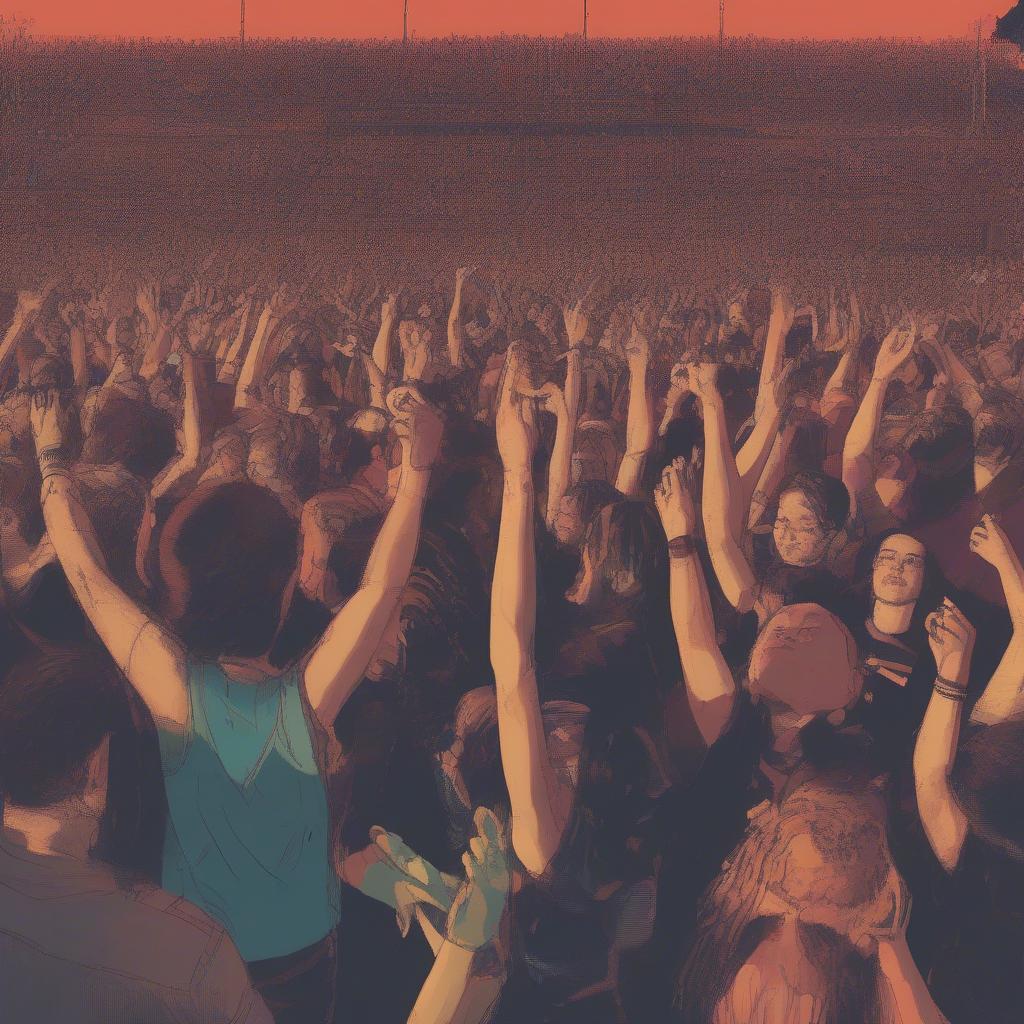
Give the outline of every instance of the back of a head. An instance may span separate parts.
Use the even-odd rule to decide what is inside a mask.
[[[939,518],[973,490],[974,439],[972,422],[968,414],[960,407],[947,405],[924,413],[917,418],[903,442],[912,460],[916,472],[911,488],[911,516],[916,521],[927,521]]]
[[[256,657],[266,653],[280,624],[284,596],[297,565],[298,525],[271,491],[249,482],[237,482],[200,488],[174,510],[160,539],[160,572],[169,592],[169,613],[191,653],[213,658],[224,655]]]
[[[175,454],[175,438],[173,424],[169,416],[155,409],[147,403],[119,395],[112,395],[105,398],[96,415],[82,449],[82,460],[97,465],[120,463],[132,473],[145,479],[152,479]]]
[[[1024,715],[997,724],[986,726],[973,726],[966,731],[959,748],[952,780],[957,801],[968,818],[972,832],[988,845],[997,849],[1020,864],[1024,864],[1024,808],[1021,795],[1024,790],[1024,759],[1020,756],[1024,745]]]
[[[104,655],[87,650],[34,656],[16,665],[0,685],[0,790],[6,803],[23,808],[48,808],[83,792],[89,759],[105,738],[130,725],[130,704],[114,664]]]
[[[781,486],[780,495],[792,491],[799,491],[813,510],[825,530],[839,530],[844,526],[849,515],[850,503],[849,493],[843,482],[818,471],[804,470],[791,475]]]

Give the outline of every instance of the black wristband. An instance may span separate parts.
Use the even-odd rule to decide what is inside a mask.
[[[696,554],[696,545],[691,535],[684,535],[675,538],[669,541],[668,546],[669,555],[670,559],[682,559],[690,556]]]

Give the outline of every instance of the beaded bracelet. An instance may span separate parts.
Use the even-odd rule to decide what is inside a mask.
[[[941,676],[937,676],[933,686],[934,692],[947,699],[962,703],[967,701],[967,688],[951,682],[942,678]]]

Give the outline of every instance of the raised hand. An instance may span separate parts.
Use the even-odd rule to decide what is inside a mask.
[[[381,320],[393,320],[397,317],[399,304],[400,290],[396,290],[388,294],[381,307]]]
[[[520,379],[527,379],[522,366],[520,347],[512,344],[508,351],[500,387],[496,418],[496,430],[499,453],[506,472],[514,470],[528,473],[538,441],[538,432],[533,413],[533,399],[523,396],[517,385]]]
[[[792,327],[796,314],[796,308],[787,290],[780,287],[773,287],[771,293],[771,307],[768,330],[772,335],[785,337]]]
[[[718,399],[718,387],[717,380],[720,367],[717,363],[704,362],[700,363],[689,363],[687,369],[690,389],[702,402],[712,400]]]
[[[1014,551],[1008,537],[998,521],[992,515],[985,515],[972,531],[969,544],[972,551],[997,569],[1013,562]]]
[[[455,277],[457,286],[462,287],[469,278],[479,270],[479,266],[473,265],[457,268]]]
[[[583,299],[581,298],[573,305],[564,305],[562,312],[570,348],[575,348],[582,344],[587,335],[589,327],[589,319],[583,308]]]
[[[403,385],[390,390],[385,403],[393,416],[392,427],[402,446],[404,465],[415,470],[425,470],[432,467],[439,453],[444,427],[440,413],[424,399],[414,387]]]
[[[928,616],[925,623],[929,639],[929,645],[935,660],[938,676],[955,684],[967,686],[971,659],[977,631],[947,597],[935,612]]]
[[[446,934],[448,941],[465,949],[476,950],[484,947],[496,938],[506,908],[511,879],[503,830],[496,816],[489,809],[481,807],[473,814],[477,835],[469,841],[469,849],[462,858],[466,873],[466,881],[455,897],[448,915]]]
[[[18,291],[16,313],[25,321],[32,319],[36,316],[52,290],[55,282],[50,280],[37,289],[27,289]]]
[[[693,496],[695,489],[698,458],[697,453],[689,462],[683,457],[679,457],[663,470],[662,477],[654,492],[655,505],[668,541],[685,536],[692,536],[696,528],[697,520]]]
[[[917,332],[915,322],[911,320],[897,325],[890,330],[883,341],[876,357],[874,377],[887,380],[892,378],[909,359],[914,351],[914,344]]]

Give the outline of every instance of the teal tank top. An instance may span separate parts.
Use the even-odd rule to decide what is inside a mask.
[[[185,737],[161,732],[160,741],[169,815],[163,862],[163,888],[189,900],[221,923],[233,939],[243,959],[250,962],[292,954],[324,938],[338,923],[339,886],[330,855],[330,824],[325,786],[317,765],[302,700],[300,673],[296,670],[257,684],[232,683],[216,663],[191,663],[187,672],[192,721]]]

